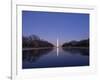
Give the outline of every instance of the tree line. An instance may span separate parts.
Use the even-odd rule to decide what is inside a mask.
[[[78,41],[73,41],[67,42],[62,45],[62,47],[89,47],[89,39],[86,39]]]
[[[41,38],[35,35],[32,35],[27,37],[23,36],[22,39],[22,47],[25,48],[35,48],[48,47],[53,47],[55,46],[51,43],[45,40],[41,39],[39,39]],[[83,39],[85,40],[76,41],[64,42],[66,43],[62,44],[62,47],[89,47],[89,39]]]
[[[22,47],[25,48],[34,48],[47,47],[54,47],[52,43],[50,43],[47,41],[41,39],[37,36],[36,35],[32,35],[27,37],[23,36],[22,39]]]

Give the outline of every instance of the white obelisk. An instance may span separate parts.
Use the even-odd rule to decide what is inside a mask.
[[[59,39],[57,37],[57,46],[56,44],[57,50],[57,57],[59,54]]]

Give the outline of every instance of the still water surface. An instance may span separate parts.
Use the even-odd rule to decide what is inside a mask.
[[[22,68],[24,69],[39,68],[43,68],[58,67],[66,67],[81,66],[89,66],[89,49],[64,49],[60,48],[58,52],[56,48],[54,49],[39,49],[27,50],[23,50],[22,57]]]

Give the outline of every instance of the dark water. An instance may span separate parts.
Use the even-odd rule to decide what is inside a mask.
[[[22,68],[24,69],[39,68],[43,68],[58,67],[66,67],[81,66],[89,66],[89,49],[64,49],[60,48],[58,54],[56,48],[54,49],[40,49],[28,50],[24,50],[22,54]]]

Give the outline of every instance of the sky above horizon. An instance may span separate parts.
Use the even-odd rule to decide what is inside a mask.
[[[89,38],[89,14],[75,13],[64,13],[58,12],[60,13],[56,12],[48,12],[32,11],[22,11],[22,30],[23,30],[22,32],[23,36],[29,36],[33,34],[34,35],[36,35],[40,37],[40,39],[42,39],[50,42],[55,44],[57,39],[58,37],[61,44],[68,41],[75,40],[80,40]]]

